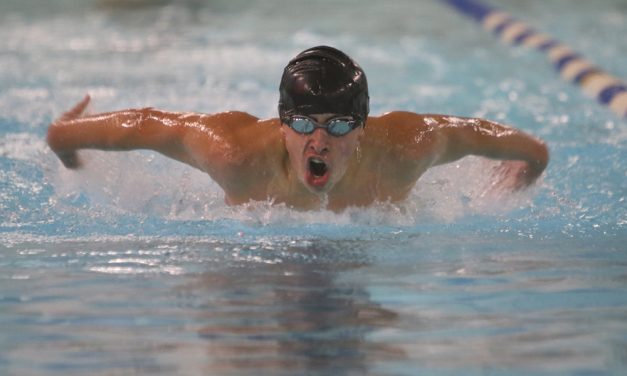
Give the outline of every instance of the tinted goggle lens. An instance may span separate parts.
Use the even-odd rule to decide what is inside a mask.
[[[319,125],[317,122],[310,118],[301,116],[293,116],[289,121],[288,125],[297,132],[303,134],[310,134],[317,128],[325,128],[330,135],[337,136],[342,136],[347,134],[355,128],[357,124],[355,120],[351,119],[338,118],[329,120],[325,125]]]

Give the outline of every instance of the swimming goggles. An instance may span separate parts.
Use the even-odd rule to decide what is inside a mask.
[[[324,128],[330,135],[338,137],[346,135],[354,129],[358,127],[361,123],[351,118],[343,117],[332,118],[323,125],[309,117],[301,115],[292,115],[287,122],[287,125],[295,131],[301,134],[310,134],[314,132],[316,128]]]

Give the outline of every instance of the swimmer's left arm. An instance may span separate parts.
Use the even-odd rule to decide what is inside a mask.
[[[487,120],[474,118],[461,118],[446,116],[439,116],[437,129],[439,143],[443,143],[434,164],[440,164],[454,161],[468,155],[476,155],[505,161],[499,166],[502,177],[502,185],[507,188],[518,189],[531,184],[538,178],[547,166],[549,158],[548,148],[544,142],[520,130]]]

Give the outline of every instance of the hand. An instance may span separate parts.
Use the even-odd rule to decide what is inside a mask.
[[[57,156],[61,161],[66,168],[71,169],[78,169],[82,167],[82,165],[79,159],[76,151],[71,151],[73,152],[66,152],[62,153],[58,152],[55,152]]]
[[[85,95],[85,97],[70,110],[64,113],[55,123],[59,121],[65,121],[72,120],[78,118],[82,115],[89,103],[91,99],[89,95]]]
[[[80,117],[84,112],[90,101],[90,97],[88,94],[70,110],[61,115],[61,116],[49,126],[47,140],[48,144],[58,157],[66,168],[76,169],[82,166],[75,150],[64,150],[62,146],[63,140],[58,140],[58,137],[55,137],[55,130],[60,127],[63,127],[64,124]]]

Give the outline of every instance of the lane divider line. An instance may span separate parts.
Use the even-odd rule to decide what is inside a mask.
[[[512,45],[522,45],[543,52],[562,78],[580,86],[585,93],[595,98],[602,104],[606,106],[620,117],[627,118],[627,83],[600,68],[569,47],[549,35],[537,31],[527,24],[516,19],[508,13],[487,5],[480,0],[442,0],[463,14],[477,21],[486,30],[497,35],[504,43]]]

